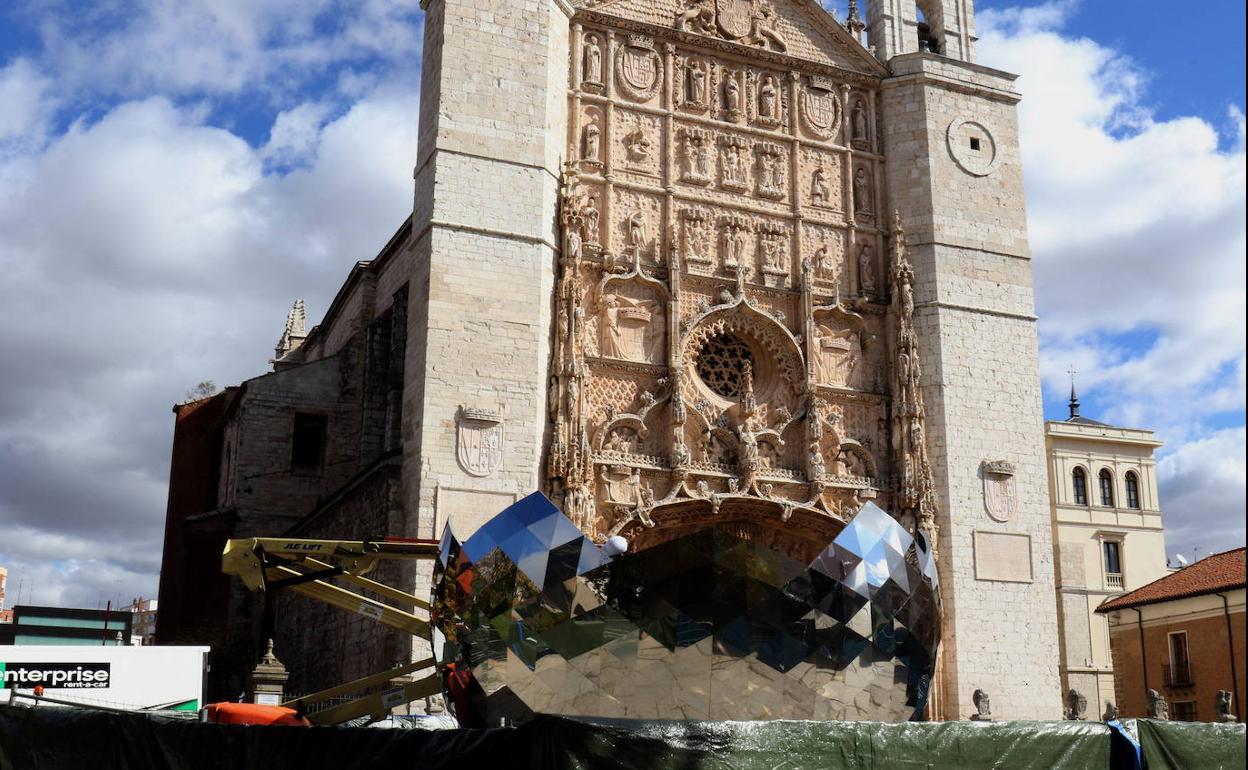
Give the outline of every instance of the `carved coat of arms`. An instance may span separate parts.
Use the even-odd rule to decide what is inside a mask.
[[[840,126],[841,108],[839,99],[830,86],[812,79],[811,84],[802,90],[801,99],[802,115],[808,128],[817,135],[824,138],[830,138]]]
[[[1017,497],[1015,479],[1015,468],[1013,464],[1002,460],[986,461],[981,465],[984,488],[985,507],[990,517],[999,522],[1006,522],[1017,513]]]
[[[721,29],[726,36],[732,39],[742,39],[751,33],[755,14],[753,0],[716,0],[718,22]]]
[[[657,91],[660,82],[661,60],[651,41],[643,35],[631,35],[626,44],[619,48],[616,61],[621,89],[632,99],[643,101],[653,97]]]
[[[473,408],[461,407],[457,430],[457,459],[464,471],[471,475],[479,477],[489,476],[497,470],[502,461],[504,435],[502,417],[495,413]]]

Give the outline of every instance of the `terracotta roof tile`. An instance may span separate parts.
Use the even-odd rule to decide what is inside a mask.
[[[1245,548],[1241,548],[1213,555],[1128,593],[1108,600],[1098,607],[1097,612],[1102,613],[1124,608],[1156,603],[1245,587],[1246,581]]]

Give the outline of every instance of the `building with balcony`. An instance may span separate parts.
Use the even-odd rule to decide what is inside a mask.
[[[1081,416],[1078,398],[1072,386],[1068,419],[1047,421],[1045,425],[1055,555],[1062,689],[1077,689],[1099,714],[1106,702],[1117,702],[1109,629],[1106,617],[1096,610],[1106,600],[1141,587],[1168,574],[1154,454],[1162,445],[1149,430],[1117,427]]]
[[[1168,703],[1171,720],[1214,721],[1220,718],[1215,705],[1219,691],[1231,692],[1231,713],[1242,716],[1242,700],[1245,684],[1245,548],[1215,554],[1121,596],[1109,599],[1097,609],[1098,615],[1107,621],[1112,651],[1117,704],[1123,717],[1145,717],[1148,689],[1157,690]]]

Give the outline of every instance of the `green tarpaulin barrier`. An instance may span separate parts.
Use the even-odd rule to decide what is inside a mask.
[[[531,768],[562,770],[641,768],[660,770],[776,770],[780,768],[859,768],[866,770],[925,768],[1111,768],[1111,731],[1097,722],[881,723],[843,722],[587,722],[545,715],[516,728],[435,731],[346,728],[256,727],[208,724],[153,716],[94,712],[72,709],[0,706],[0,770],[111,770],[275,770],[289,768],[461,770]],[[1244,767],[1244,726],[1227,726],[1141,721],[1127,724],[1140,737],[1150,769]]]

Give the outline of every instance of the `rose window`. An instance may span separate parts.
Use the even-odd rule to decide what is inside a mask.
[[[755,362],[749,347],[738,338],[728,335],[718,335],[708,340],[703,346],[697,357],[696,368],[698,375],[710,390],[726,399],[739,399],[744,392],[746,372],[750,371],[752,377],[755,370]]]

